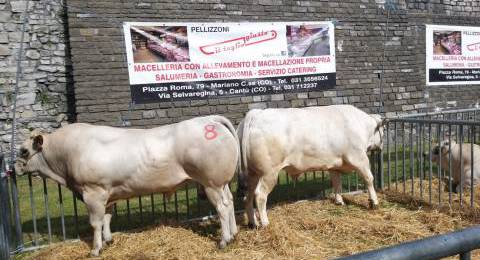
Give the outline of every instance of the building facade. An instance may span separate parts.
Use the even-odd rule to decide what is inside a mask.
[[[175,122],[197,116],[221,113],[237,124],[249,109],[262,108],[319,106],[337,104],[352,104],[369,113],[384,113],[388,116],[440,109],[474,107],[480,102],[480,85],[426,86],[425,71],[425,24],[477,26],[480,15],[480,3],[476,0],[455,1],[395,0],[307,1],[269,0],[227,1],[220,0],[138,1],[99,0],[95,1],[74,0],[26,1],[0,0],[0,140],[2,149],[7,151],[11,141],[12,105],[15,84],[18,76],[17,110],[19,142],[33,129],[41,128],[48,132],[69,122],[84,122],[116,126],[151,127]],[[124,22],[229,22],[280,21],[331,21],[335,24],[336,84],[334,89],[324,91],[169,102],[132,106],[122,26]],[[16,74],[23,21],[26,25],[20,64],[21,74]],[[28,14],[25,20],[22,14],[26,9]]]

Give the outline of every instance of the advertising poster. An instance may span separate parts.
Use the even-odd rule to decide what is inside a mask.
[[[449,26],[439,25],[426,25],[426,79],[427,85],[447,85],[470,84],[480,84],[480,27]]]
[[[336,81],[334,33],[334,27],[331,22],[249,23],[158,23],[133,22],[124,24],[124,31],[132,102],[137,104],[159,102],[270,94],[316,91],[334,88]]]

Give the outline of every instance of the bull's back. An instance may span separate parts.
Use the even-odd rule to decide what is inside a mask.
[[[184,121],[175,124],[149,129],[129,129],[83,124],[75,124],[64,128],[52,135],[51,141],[55,143],[61,149],[68,164],[73,178],[80,183],[101,183],[107,186],[125,186],[122,190],[131,190],[132,194],[136,190],[161,191],[167,190],[188,178],[209,178],[216,182],[227,182],[233,177],[238,157],[236,140],[225,126],[215,121],[213,117],[203,117]]]
[[[148,167],[148,161],[152,159],[149,154],[149,146],[156,146],[161,145],[164,149],[164,153],[168,153],[171,149],[167,142],[160,142],[156,137],[152,137],[152,130],[136,129],[129,129],[83,124],[73,124],[68,127],[63,128],[53,134],[49,137],[49,141],[54,148],[63,155],[63,160],[67,162],[67,167],[69,172],[76,181],[82,183],[96,183],[96,182],[108,184],[115,183],[119,183],[129,179],[132,175],[137,174]],[[167,135],[169,131],[168,127],[159,131]]]
[[[354,140],[358,142],[366,142],[368,138],[368,129],[375,127],[371,117],[362,111],[352,106],[343,105],[341,106],[311,107],[305,108],[267,109],[257,111],[254,115],[253,125],[254,133],[260,134],[265,138],[274,137],[279,140],[282,146],[290,144],[310,144],[320,148],[348,145]]]

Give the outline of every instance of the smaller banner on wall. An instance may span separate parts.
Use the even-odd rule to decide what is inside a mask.
[[[449,26],[439,25],[426,25],[426,71],[427,85],[447,85],[470,84],[480,84],[480,27]]]
[[[330,22],[253,23],[140,23],[132,22],[124,24],[124,29],[132,102],[137,104],[170,101],[204,99],[224,97],[315,91],[334,88],[336,80],[334,34],[334,25]]]

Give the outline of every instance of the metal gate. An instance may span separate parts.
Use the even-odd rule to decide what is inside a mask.
[[[474,174],[479,166],[473,163],[479,154],[475,153],[480,140],[480,109],[467,109],[466,110],[413,115],[397,118],[390,118],[385,126],[385,138],[382,153],[379,157],[380,169],[376,178],[381,189],[396,191],[403,193],[435,205],[451,205],[458,204],[459,207],[468,206],[472,207],[476,204],[474,190],[470,188],[466,189],[468,183],[474,183]],[[438,157],[439,141],[445,142],[448,153]],[[452,171],[464,172],[464,169],[469,169],[467,174],[460,174],[460,180],[455,180]],[[467,165],[463,163],[468,159],[461,160],[456,166],[452,153],[458,158],[470,158]],[[453,145],[456,145],[456,151],[452,152]]]
[[[0,259],[9,259],[10,253],[10,243],[11,231],[10,229],[11,227],[9,219],[10,211],[9,195],[8,188],[8,183],[6,170],[4,158],[4,154],[0,154],[0,215]]]

